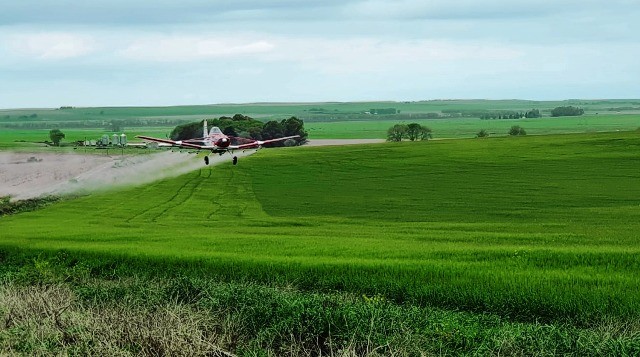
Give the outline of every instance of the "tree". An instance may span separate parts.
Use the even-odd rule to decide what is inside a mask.
[[[509,135],[514,136],[522,136],[526,135],[526,131],[521,127],[517,125],[515,125],[511,127],[508,133]]]
[[[124,122],[121,120],[111,120],[107,128],[107,129],[112,131],[113,132],[118,132],[123,130],[124,129],[123,126]]]
[[[432,131],[430,128],[422,126],[420,130],[419,137],[420,140],[427,140],[432,138]]]
[[[263,139],[262,134],[262,128],[260,127],[252,127],[248,129],[248,131],[249,137],[255,140],[261,140]]]
[[[235,114],[232,118],[233,121],[248,121],[253,120],[251,117],[240,114]]]
[[[533,109],[531,110],[526,112],[525,115],[526,118],[540,118],[541,116],[541,115],[538,109]]]
[[[303,143],[307,140],[308,134],[304,129],[304,122],[296,117],[290,117],[290,118],[282,120],[280,124],[283,130],[283,136],[290,136],[299,135],[301,138],[295,139],[297,143]]]
[[[403,124],[397,124],[392,127],[388,129],[387,136],[387,141],[389,141],[400,142],[407,135],[408,127],[407,125]]]
[[[579,116],[584,114],[584,110],[583,109],[571,106],[561,106],[563,107],[558,107],[554,108],[551,112],[551,116],[553,117],[566,116]]]
[[[173,140],[183,140],[195,138],[202,137],[204,136],[203,131],[203,121],[199,121],[201,122],[196,122],[179,125],[174,128],[169,137]]]
[[[235,130],[233,126],[227,126],[222,130],[223,134],[228,135],[226,136],[231,136],[235,137],[238,136],[238,135]]]
[[[414,141],[419,138],[420,134],[421,136],[422,127],[420,124],[416,123],[411,123],[407,125],[406,136],[410,141]]]
[[[264,124],[261,134],[264,140],[268,140],[283,137],[283,129],[281,123],[277,121],[269,121]]]
[[[489,132],[485,129],[481,129],[476,135],[477,138],[482,138],[487,137],[489,136]]]
[[[58,129],[53,129],[49,131],[49,136],[51,140],[55,146],[59,146],[62,139],[65,138],[65,134]]]

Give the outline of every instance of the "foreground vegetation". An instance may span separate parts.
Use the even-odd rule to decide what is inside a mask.
[[[240,166],[207,167],[184,176],[137,188],[58,202],[40,210],[0,218],[4,284],[2,293],[22,302],[52,289],[70,300],[67,309],[22,316],[2,334],[12,350],[33,351],[50,346],[66,351],[85,351],[105,345],[95,343],[107,334],[101,325],[120,326],[106,341],[129,341],[107,347],[133,352],[149,352],[161,328],[143,317],[171,315],[195,334],[173,335],[162,343],[197,338],[206,347],[235,353],[310,354],[368,353],[427,354],[637,354],[640,348],[640,269],[638,232],[640,228],[640,138],[637,132],[620,133],[454,140],[346,147],[267,150],[244,160]],[[39,344],[33,321],[39,317],[49,322],[50,345]],[[126,311],[131,321],[147,321],[146,330],[110,320],[115,311]],[[21,307],[5,304],[4,314]]]
[[[4,283],[0,285],[0,317],[5,322],[0,327],[0,353],[35,354],[121,355],[126,354],[196,356],[200,355],[329,356],[376,356],[461,355],[637,355],[640,351],[640,324],[614,320],[601,321],[588,328],[580,328],[568,324],[520,323],[497,315],[450,311],[427,306],[394,303],[381,296],[368,296],[337,292],[309,293],[287,286],[266,286],[248,282],[222,282],[216,279],[190,276],[180,272],[171,278],[154,275],[149,269],[133,270],[125,262],[105,261],[94,257],[62,251],[52,255],[32,255],[4,250],[1,275]]]

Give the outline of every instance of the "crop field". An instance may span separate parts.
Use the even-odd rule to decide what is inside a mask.
[[[228,280],[247,279],[261,283],[286,282],[305,290],[378,294],[390,300],[465,310],[490,312],[526,321],[568,320],[583,324],[604,318],[637,319],[640,308],[640,260],[636,259],[640,250],[640,135],[631,133],[484,139],[376,145],[342,148],[304,148],[269,150],[243,161],[241,166],[206,167],[183,176],[142,187],[67,200],[38,211],[1,218],[2,245],[40,250],[67,250],[161,262],[180,262]]]
[[[21,148],[25,149],[36,148],[40,145],[34,145],[34,143],[41,143],[45,141],[50,141],[49,134],[49,129],[24,129],[20,130],[8,129],[2,129],[0,132],[0,148],[11,149]],[[114,133],[107,130],[101,129],[63,129],[65,136],[62,142],[65,143],[88,140],[95,140],[99,138],[103,135],[111,135]],[[168,127],[149,127],[139,128],[134,127],[125,129],[129,140],[137,141],[134,136],[139,135],[151,135],[159,137],[166,137],[172,129]]]
[[[487,130],[491,136],[506,136],[510,127],[514,125],[520,125],[531,135],[626,131],[640,129],[640,114],[607,115],[588,115],[577,117],[525,119],[499,120],[483,120],[476,118],[438,119],[394,120],[387,119],[359,121],[314,122],[306,123],[305,128],[309,134],[310,139],[351,139],[386,138],[387,130],[395,124],[415,122],[432,129],[434,138],[473,138],[482,129]],[[49,139],[48,135],[49,129],[1,129],[0,134],[0,148],[33,147],[32,142],[42,142]],[[113,134],[109,130],[101,129],[62,129],[66,136],[63,142],[71,142],[87,140],[94,140],[105,134]],[[138,141],[134,136],[143,135],[165,137],[171,132],[173,126],[125,127],[123,131],[127,134],[129,141]],[[193,121],[200,121],[203,117],[193,118]]]
[[[119,346],[96,344],[94,326],[115,324],[112,320],[97,322],[88,317],[126,308],[133,322],[163,308],[170,316],[184,318],[175,329],[189,328],[201,334],[228,331],[214,344],[239,354],[301,355],[351,353],[359,355],[392,354],[404,355],[437,354],[606,354],[633,355],[640,352],[640,131],[640,114],[593,113],[579,117],[502,120],[467,118],[414,120],[432,128],[436,138],[466,138],[339,147],[302,147],[265,150],[241,160],[241,164],[209,167],[146,185],[48,201],[38,210],[0,217],[0,279],[10,283],[0,284],[0,314],[18,309],[19,301],[59,300],[72,316],[86,316],[86,321],[48,319],[52,331],[46,342],[30,329],[43,325],[42,317],[25,315],[25,323],[0,329],[0,345],[13,347],[0,352],[107,354],[127,352],[158,354],[147,336],[167,333],[150,330],[149,335],[108,337]],[[306,122],[311,138],[382,138],[395,120],[378,119],[364,121]],[[49,139],[47,129],[1,129],[0,148],[15,150],[55,150],[31,143]],[[68,128],[66,142],[101,136],[106,130]],[[165,136],[170,126],[128,127],[128,137],[140,134]],[[530,135],[523,137],[503,137],[511,125],[522,125]],[[491,138],[471,139],[481,128],[490,131]],[[170,355],[186,349],[182,345],[160,349]],[[73,329],[73,341],[85,341],[87,345],[66,344]],[[515,104],[505,100],[500,109]],[[20,314],[8,313],[6,321]],[[112,108],[122,111],[144,109]]]
[[[538,135],[579,133],[634,130],[640,128],[640,115],[588,115],[577,117],[549,118],[486,120],[475,118],[440,119],[390,120],[351,121],[329,122],[313,122],[306,125],[311,138],[323,139],[328,138],[386,138],[387,130],[395,124],[415,122],[432,129],[434,138],[473,138],[482,129],[487,130],[491,136],[506,136],[511,126],[516,125],[522,126],[529,135]]]
[[[640,100],[577,100],[555,101],[495,100],[434,100],[411,102],[301,103],[218,104],[214,105],[166,107],[108,107],[52,109],[10,109],[0,110],[0,147],[30,146],[21,142],[40,142],[48,139],[48,130],[59,127],[66,135],[65,142],[96,139],[109,132],[110,123],[116,121],[131,140],[136,134],[164,137],[178,124],[233,115],[239,113],[263,120],[280,120],[294,116],[304,120],[310,139],[336,139],[385,138],[387,129],[395,124],[416,122],[432,129],[435,138],[472,138],[482,129],[487,130],[491,136],[506,136],[511,125],[520,125],[531,135],[537,135],[634,130],[640,128]],[[543,118],[480,120],[479,112],[511,111],[524,112],[534,108],[541,111]],[[585,116],[552,118],[550,114],[552,108],[567,105],[579,106],[585,110]],[[372,115],[371,110],[392,108],[397,114]]]

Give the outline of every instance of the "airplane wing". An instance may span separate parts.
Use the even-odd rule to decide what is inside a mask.
[[[298,135],[294,135],[296,136],[291,136],[273,139],[262,141],[257,140],[253,142],[229,147],[231,149],[232,149],[255,148],[267,143],[282,141],[289,139],[297,138],[300,136]]]
[[[160,143],[169,144],[173,146],[188,148],[195,149],[209,149],[210,147],[199,145],[194,144],[182,141],[172,141],[174,140],[156,138],[145,136],[136,136],[136,137],[141,139]]]
[[[174,140],[156,138],[145,136],[135,136],[138,138],[145,140],[156,142],[163,144],[168,144],[173,146],[192,149],[207,150],[211,150],[217,152],[224,152],[230,150],[244,149],[253,148],[257,148],[266,143],[276,142],[299,137],[299,135],[285,137],[273,139],[262,141],[254,141],[250,143],[243,144],[237,145],[231,145],[227,147],[221,147],[214,145],[201,145],[195,144],[189,141],[196,139],[192,139],[181,141],[172,141]]]

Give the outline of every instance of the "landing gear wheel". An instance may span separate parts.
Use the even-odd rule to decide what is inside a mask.
[[[204,159],[205,164],[208,165],[209,165],[209,157],[207,156],[205,156]]]
[[[234,156],[232,160],[233,164],[233,165],[237,165],[238,160],[237,156]]]

